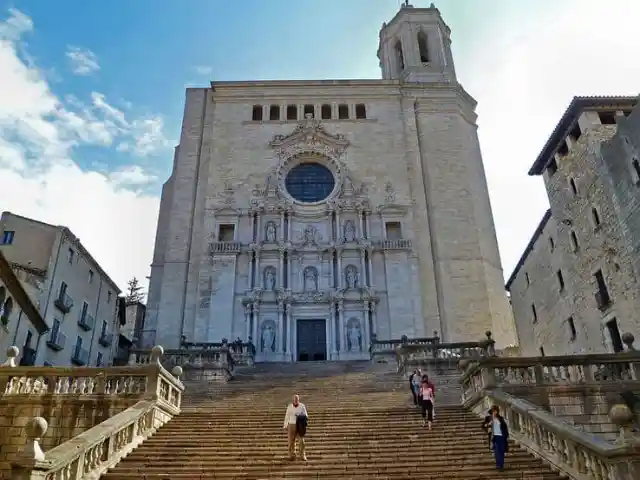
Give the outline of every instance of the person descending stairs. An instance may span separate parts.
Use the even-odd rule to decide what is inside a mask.
[[[393,371],[385,371],[367,362],[333,362],[329,363],[261,366],[251,373],[241,374],[227,384],[187,381],[182,412],[102,477],[107,480],[180,479],[331,479],[339,480],[358,479],[469,479],[551,480],[563,478],[517,445],[511,444],[503,472],[496,470],[493,454],[488,447],[482,420],[459,405],[459,384],[448,379],[431,378],[437,389],[438,401],[437,414],[431,430],[423,428],[420,411],[415,408],[406,386],[407,380]],[[308,413],[308,429],[305,437],[307,461],[289,459],[287,431],[282,428],[285,412],[294,394],[298,394]]]

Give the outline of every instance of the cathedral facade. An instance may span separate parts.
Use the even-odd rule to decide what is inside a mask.
[[[515,337],[511,312],[507,299],[475,123],[475,102],[456,80],[448,29],[436,8],[415,8],[405,5],[380,32],[379,56],[383,80],[213,82],[209,88],[188,89],[180,144],[176,147],[173,172],[163,188],[150,285],[143,344],[177,348],[181,341],[217,342],[239,338],[255,343],[258,361],[291,361],[369,358],[370,339],[432,336],[436,331],[443,341],[477,341],[490,329],[500,345],[512,344]]]

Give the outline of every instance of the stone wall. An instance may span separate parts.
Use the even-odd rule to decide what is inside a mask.
[[[475,126],[475,102],[457,85],[439,88],[424,85],[410,92],[417,97],[408,101],[395,81],[373,81],[220,83],[214,89],[188,89],[182,135],[170,181],[165,186],[149,295],[148,330],[156,330],[156,341],[175,349],[182,334],[199,335],[206,329],[212,337],[246,335],[245,314],[241,305],[233,301],[233,312],[216,313],[216,319],[200,313],[201,292],[206,290],[211,259],[207,250],[217,223],[231,222],[243,239],[252,226],[246,217],[237,215],[251,206],[257,189],[264,188],[268,171],[279,165],[278,151],[268,144],[278,135],[289,135],[300,121],[274,120],[251,121],[253,105],[279,105],[281,113],[287,105],[315,105],[318,119],[320,104],[331,104],[335,114],[337,103],[347,103],[352,114],[356,103],[366,104],[366,118],[331,119],[321,120],[328,133],[348,141],[342,167],[356,186],[366,186],[366,196],[372,209],[370,240],[384,239],[384,219],[393,215],[402,225],[402,237],[413,241],[413,254],[405,262],[402,287],[403,310],[396,313],[380,291],[380,331],[392,336],[408,333],[415,337],[436,329],[456,340],[475,338],[496,324],[503,346],[513,343],[511,314],[502,286],[502,273]],[[246,279],[246,262],[239,258],[234,271],[237,290],[239,279]],[[379,254],[373,254],[374,276],[380,276],[385,264]],[[392,331],[390,317],[403,316],[398,332]],[[213,202],[228,201],[226,211],[212,211]],[[415,100],[432,96],[436,99],[420,105]],[[301,222],[319,220],[319,215]],[[372,286],[381,291],[382,282]]]
[[[47,418],[49,426],[47,435],[42,440],[43,449],[48,450],[65,442],[135,404],[139,398],[111,398],[101,395],[85,396],[81,398],[56,395],[12,395],[10,396],[0,396],[0,478],[9,478],[11,463],[15,459],[18,452],[23,450],[27,439],[26,432],[26,424],[35,417]]]
[[[640,307],[640,286],[638,282],[638,267],[640,260],[640,230],[636,229],[636,209],[640,195],[632,179],[630,163],[636,147],[621,140],[621,134],[614,137],[616,125],[601,125],[597,112],[586,111],[580,117],[581,134],[578,139],[567,137],[569,147],[567,155],[556,155],[557,171],[545,170],[544,177],[551,208],[551,216],[541,231],[537,231],[524,261],[510,285],[511,298],[523,355],[530,356],[541,354],[540,346],[546,355],[560,355],[610,352],[614,348],[607,324],[617,323],[618,330],[640,335],[640,322],[636,314]],[[594,275],[598,270],[602,272],[611,300],[609,305],[599,309],[595,296],[598,289]],[[640,129],[632,127],[634,118],[618,115],[619,120],[627,132],[623,138],[638,136]],[[560,288],[558,276],[561,272],[565,288]],[[532,305],[536,308],[537,320],[533,316]]]

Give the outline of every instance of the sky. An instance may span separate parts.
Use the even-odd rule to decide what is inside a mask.
[[[376,53],[380,24],[391,19],[399,7],[400,0],[182,0],[146,0],[105,2],[21,0],[0,0],[0,209],[69,227],[122,289],[134,275],[146,283],[152,257],[161,188],[170,173],[174,147],[179,139],[186,86],[206,86],[212,80],[381,78]],[[481,0],[442,0],[435,2],[452,31],[453,51],[460,83],[478,101],[479,133],[505,276],[509,276],[548,205],[542,178],[526,176],[528,169],[574,95],[638,95],[640,87],[639,47],[636,32],[640,3],[629,0]],[[412,0],[414,7],[427,7],[431,1]]]

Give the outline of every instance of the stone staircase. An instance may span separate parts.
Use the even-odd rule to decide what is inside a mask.
[[[455,403],[460,399],[458,382],[452,382],[453,374],[433,375],[437,390],[436,420],[432,431],[422,427],[419,413],[410,403],[407,381],[395,372],[395,366],[373,365],[367,361],[321,363],[257,365],[254,369],[240,372],[232,382],[221,384],[187,380],[182,413],[169,422],[103,477],[107,479],[191,479],[301,479],[322,478],[339,480],[358,479],[484,479],[541,480],[562,478],[518,446],[512,445],[506,461],[505,471],[497,472],[478,418]],[[294,393],[299,393],[309,412],[310,422],[306,440],[308,461],[288,461],[285,431],[282,427],[286,406]]]

